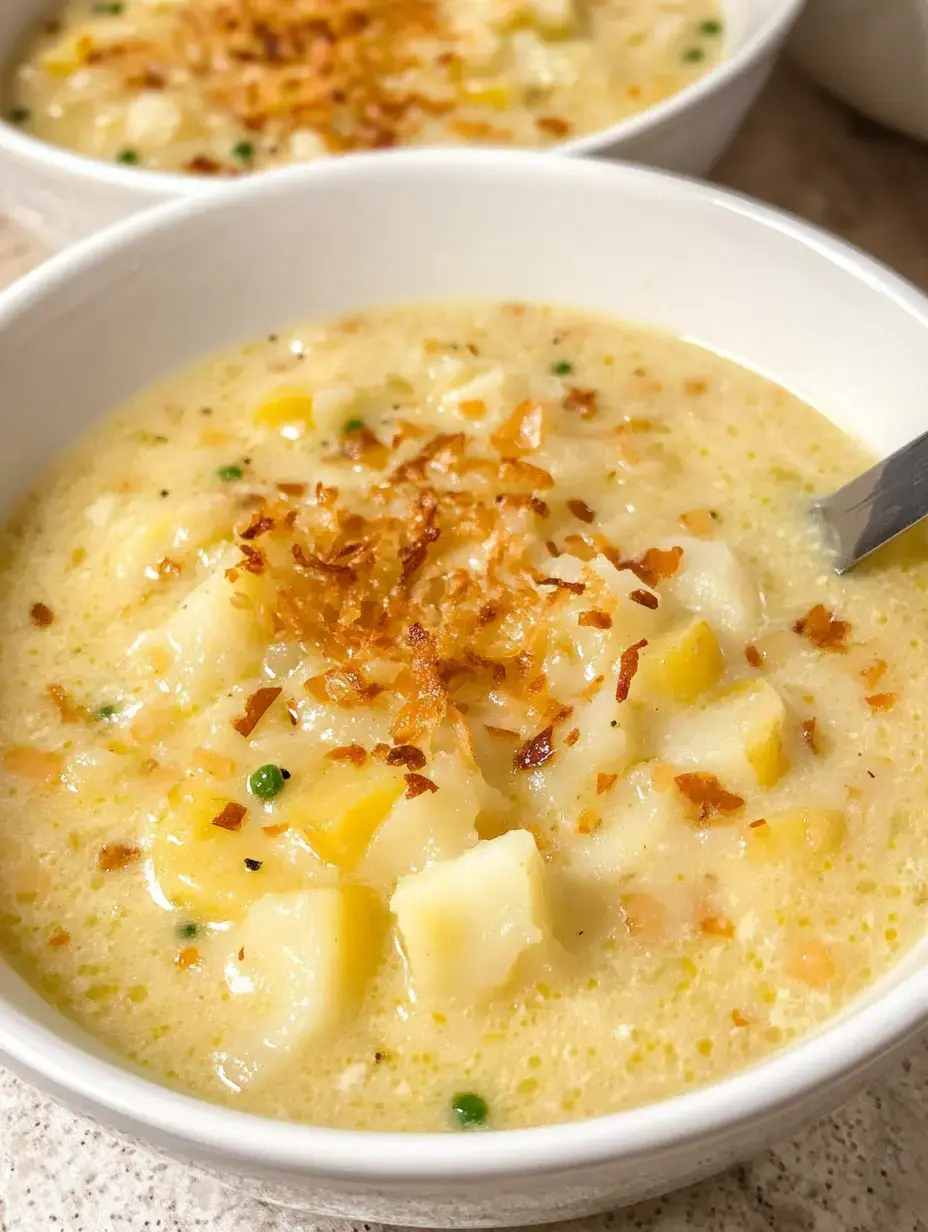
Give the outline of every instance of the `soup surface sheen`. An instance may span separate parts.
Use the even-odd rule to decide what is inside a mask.
[[[542,146],[608,126],[677,92],[711,67],[722,54],[724,35],[716,0],[336,0],[104,0],[68,0],[32,38],[12,76],[8,117],[43,139],[90,156],[169,171],[224,175],[313,159],[336,152],[394,146],[474,143]]]
[[[927,899],[924,758],[926,563],[920,536],[844,579],[832,575],[807,514],[808,501],[867,466],[866,451],[781,388],[702,349],[652,332],[560,308],[511,304],[395,308],[271,336],[165,381],[95,428],[45,476],[6,529],[0,617],[0,927],[9,957],[60,1009],[156,1077],[243,1109],[336,1126],[438,1131],[477,1121],[498,1129],[593,1116],[706,1084],[788,1044],[838,1011],[923,932]]]

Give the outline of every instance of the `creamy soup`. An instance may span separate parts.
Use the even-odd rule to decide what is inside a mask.
[[[717,0],[340,0],[336,4],[315,0],[67,0],[28,44],[12,78],[7,117],[40,138],[93,157],[161,170],[224,175],[313,159],[341,151],[408,145],[466,143],[541,146],[608,126],[681,90],[720,59],[724,30]]]
[[[869,463],[866,451],[780,387],[691,344],[565,309],[512,304],[398,308],[269,336],[166,381],[102,423],[46,474],[6,529],[0,602],[0,921],[6,953],[55,1005],[153,1076],[242,1109],[328,1125],[398,1130],[523,1126],[586,1117],[673,1095],[727,1075],[789,1044],[836,1013],[924,932],[928,894],[924,759],[926,559],[921,535],[842,580],[831,572],[806,507]]]

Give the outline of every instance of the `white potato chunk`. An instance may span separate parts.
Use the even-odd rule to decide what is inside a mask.
[[[431,1001],[457,998],[471,1003],[506,985],[521,954],[543,940],[551,932],[544,897],[544,865],[531,834],[520,829],[480,843],[456,859],[436,863],[401,879],[389,903],[398,923],[416,995]]]
[[[515,74],[519,81],[525,85],[541,88],[570,84],[576,79],[577,74],[573,61],[559,46],[546,43],[534,31],[518,30],[512,35],[511,44],[515,65]]]
[[[658,735],[658,747],[661,758],[676,767],[715,774],[727,788],[748,789],[758,785],[768,787],[777,781],[788,765],[782,741],[786,714],[784,703],[775,689],[767,681],[757,680],[737,686],[711,705],[689,709],[666,721]]]
[[[439,753],[423,772],[440,788],[436,793],[427,792],[410,799],[403,794],[374,835],[360,869],[361,875],[367,880],[392,887],[400,876],[420,871],[428,864],[453,858],[475,846],[478,840],[475,822],[480,809],[480,778],[478,771],[468,769],[457,754]]]
[[[241,999],[242,1034],[217,1053],[217,1067],[227,1084],[237,1089],[275,1074],[293,1053],[311,1041],[338,1029],[359,1005],[367,981],[379,962],[382,939],[382,920],[375,896],[361,886],[315,889],[285,894],[268,894],[256,901],[231,937],[231,955],[225,970],[230,993]]]
[[[114,518],[112,509],[96,502],[87,513],[95,522],[104,517],[112,528],[113,544],[107,555],[108,569],[116,579],[158,580],[158,565],[166,558],[181,565],[194,561],[198,552],[232,536],[234,513],[228,497],[222,494],[202,493],[178,507],[165,509],[164,502],[136,503],[132,508],[141,510],[135,518]]]
[[[266,641],[263,635],[263,617],[260,605],[261,580],[252,574],[242,572],[234,583],[226,577],[225,568],[229,561],[224,560],[188,594],[165,627],[166,645],[175,658],[170,677],[182,705],[202,707],[212,701],[220,690],[258,673]]]
[[[570,848],[569,861],[571,868],[583,874],[614,881],[630,876],[644,876],[652,866],[667,861],[668,855],[676,861],[680,847],[694,840],[692,828],[681,824],[682,813],[674,792],[656,788],[647,764],[636,767],[601,799],[599,812],[602,822],[592,835],[580,835]]]
[[[126,137],[131,144],[137,144],[147,148],[156,148],[171,141],[180,127],[183,118],[179,107],[168,94],[154,91],[144,91],[131,100],[127,108],[125,121]]]
[[[554,740],[555,754],[552,762],[525,775],[525,786],[531,797],[530,806],[540,813],[550,814],[574,829],[582,810],[596,807],[596,777],[598,773],[621,775],[641,754],[641,726],[639,713],[631,702],[616,702],[614,675],[605,683],[589,704],[581,705],[561,727]],[[563,737],[573,727],[580,733],[572,745],[565,744]]]
[[[725,542],[685,536],[677,536],[658,545],[665,549],[677,546],[684,550],[678,571],[662,586],[692,612],[705,616],[712,624],[731,635],[745,638],[756,631],[762,612],[762,596],[746,570]]]
[[[297,129],[290,138],[290,158],[297,162],[308,162],[325,156],[328,152],[325,143],[317,133],[309,129]]]

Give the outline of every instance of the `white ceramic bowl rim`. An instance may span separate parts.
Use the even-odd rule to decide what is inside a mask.
[[[549,152],[574,155],[594,154],[602,148],[639,137],[673,119],[734,79],[756,60],[788,30],[805,4],[805,0],[779,0],[755,32],[732,54],[690,85],[663,101],[613,125],[551,147]],[[206,177],[125,167],[84,156],[36,138],[0,119],[0,147],[7,147],[14,155],[109,186],[131,187],[160,196],[169,193],[192,197],[211,195],[224,186],[224,182]],[[396,151],[385,151],[383,157],[392,156]]]
[[[919,969],[854,1013],[780,1054],[714,1085],[664,1101],[588,1120],[537,1128],[466,1134],[392,1134],[333,1129],[269,1120],[215,1105],[159,1085],[68,1042],[0,1000],[0,1053],[51,1089],[70,1095],[85,1107],[106,1109],[113,1121],[198,1145],[207,1153],[298,1171],[302,1168],[371,1186],[392,1181],[435,1183],[550,1174],[617,1158],[632,1159],[696,1139],[707,1140],[803,1098],[849,1069],[874,1063],[881,1053],[915,1035],[928,1024],[928,978]],[[191,215],[221,214],[238,200],[296,191],[321,179],[361,184],[371,176],[447,174],[466,178],[477,170],[505,177],[554,168],[582,186],[610,180],[616,188],[649,182],[653,195],[672,202],[703,202],[777,232],[868,285],[928,330],[928,300],[919,290],[862,252],[792,217],[715,186],[646,169],[531,152],[446,150],[365,155],[267,173],[204,199],[178,201],[138,215],[80,243],[37,269],[0,296],[0,339],[10,323],[98,265],[149,236],[168,234]]]

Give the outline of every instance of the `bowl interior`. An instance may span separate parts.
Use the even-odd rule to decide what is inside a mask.
[[[362,157],[266,175],[208,201],[179,203],[130,221],[60,256],[0,297],[0,402],[7,445],[0,453],[0,506],[4,507],[31,482],[39,467],[103,412],[163,374],[208,353],[303,318],[416,299],[526,299],[577,305],[662,328],[722,352],[789,387],[878,452],[890,451],[924,429],[928,374],[928,306],[921,294],[873,262],[799,222],[719,190],[640,169],[527,154],[461,152]],[[750,1091],[757,1070],[767,1072],[770,1091],[818,1081],[826,1068],[877,1053],[892,1038],[928,1021],[928,985],[922,975],[928,956],[928,939],[878,985],[811,1043],[798,1046],[722,1086]],[[91,1083],[85,1055],[105,1056],[0,963],[0,1046],[25,1066],[67,1087]],[[94,1074],[104,1099],[127,1098],[112,1070]],[[710,1090],[671,1102],[695,1108],[714,1098]],[[654,1110],[646,1109],[609,1119],[631,1126]]]

